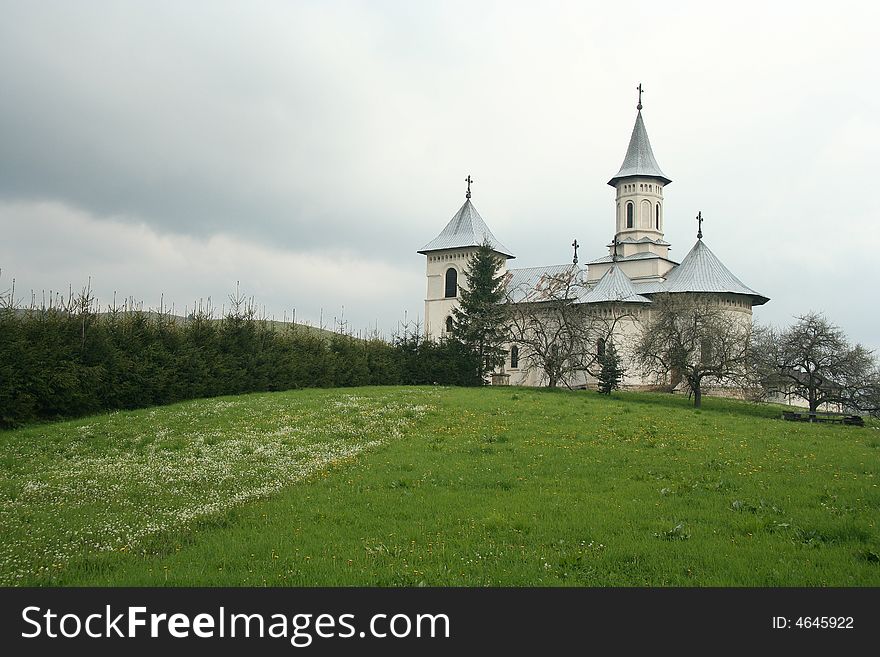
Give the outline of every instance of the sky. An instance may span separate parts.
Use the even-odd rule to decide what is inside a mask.
[[[604,255],[614,229],[614,190],[606,184],[621,165],[636,115],[637,84],[644,85],[643,116],[658,164],[673,181],[665,190],[665,226],[673,260],[682,258],[695,242],[697,211],[704,216],[704,241],[744,283],[772,300],[754,311],[757,322],[782,326],[809,310],[823,312],[854,340],[880,350],[880,318],[875,287],[880,279],[880,207],[873,193],[880,146],[880,86],[877,82],[879,4],[866,2],[574,2],[220,2],[0,2],[0,292],[12,286],[24,302],[47,291],[90,286],[105,306],[116,293],[156,308],[161,299],[181,314],[201,298],[221,308],[237,285],[270,315],[330,325],[342,318],[352,330],[378,327],[384,334],[424,314],[425,258],[416,251],[436,236],[463,203],[466,175],[474,176],[473,202],[498,239],[515,252],[512,268],[569,262],[576,237],[582,262]]]

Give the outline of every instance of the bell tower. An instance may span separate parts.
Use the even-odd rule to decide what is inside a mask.
[[[661,170],[654,156],[642,116],[642,84],[638,85],[637,116],[625,157],[619,172],[607,183],[616,189],[615,237],[619,241],[622,258],[640,252],[650,252],[664,258],[668,257],[669,245],[664,239],[664,189],[671,181]]]
[[[515,257],[510,250],[498,241],[475,208],[471,200],[471,185],[473,181],[469,174],[465,180],[467,187],[465,202],[438,236],[417,252],[426,256],[426,271],[427,285],[425,303],[424,328],[426,339],[439,340],[448,336],[452,311],[458,304],[459,287],[466,284],[466,274],[470,256],[487,240],[502,263],[500,274],[506,272],[506,261]]]

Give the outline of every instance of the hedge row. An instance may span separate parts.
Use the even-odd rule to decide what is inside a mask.
[[[476,385],[474,357],[455,342],[434,343],[410,338],[389,343],[378,339],[364,340],[337,334],[326,336],[292,324],[283,327],[243,314],[231,314],[219,320],[203,314],[184,319],[135,311],[102,314],[56,310],[21,311],[8,308],[0,310],[0,426],[9,427],[35,421],[80,416],[113,409],[131,409],[202,397],[310,387],[428,384]]]

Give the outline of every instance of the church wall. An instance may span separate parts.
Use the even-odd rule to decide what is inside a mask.
[[[640,320],[647,316],[647,310],[638,306],[643,304],[632,304],[633,308],[627,308],[625,312],[632,313],[633,317],[621,317],[616,323],[613,339],[622,363],[626,371],[622,383],[623,387],[639,387],[644,385],[642,378],[637,372],[632,356],[632,347],[640,329]],[[504,372],[510,375],[509,385],[517,385],[537,387],[548,385],[546,377],[540,365],[532,365],[525,353],[526,347],[520,345],[519,367],[512,369],[510,350],[515,343],[509,343],[504,346],[508,353],[505,361]],[[581,306],[583,313],[595,313],[595,320],[599,323],[613,317],[614,312],[621,313],[620,309],[613,311],[609,304],[591,304]],[[577,372],[570,375],[572,387],[580,387],[595,388],[597,384],[597,377],[586,372]],[[595,374],[599,373],[597,364],[592,368]],[[590,345],[591,349],[598,346]]]
[[[652,320],[652,311],[649,304],[631,304],[635,307],[626,309],[633,316],[618,320],[613,338],[625,371],[621,385],[623,389],[640,390],[651,389],[667,383],[643,376],[633,355],[636,343],[642,330],[643,325]],[[510,368],[510,349],[514,343],[505,344],[508,353],[503,370],[510,375],[509,385],[534,386],[546,386],[547,381],[540,367],[531,366],[525,356],[521,355],[519,368]],[[746,322],[751,321],[752,311],[750,298],[742,295],[728,294],[709,294],[709,298],[719,305],[725,312],[730,314],[731,321]],[[574,378],[573,387],[586,387],[593,390],[597,384],[597,378],[586,373],[579,373]],[[585,312],[597,312],[601,318],[603,312],[610,312],[610,304],[590,304],[583,307]],[[724,394],[735,394],[729,390]],[[698,294],[704,298],[708,295]]]

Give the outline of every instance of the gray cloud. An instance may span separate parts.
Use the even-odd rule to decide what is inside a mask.
[[[0,35],[0,216],[0,266],[28,286],[76,284],[97,271],[117,289],[135,288],[145,299],[159,292],[107,254],[137,250],[138,233],[106,228],[102,247],[43,258],[51,238],[73,214],[86,226],[126,226],[189,248],[200,269],[175,268],[176,277],[151,281],[180,303],[228,288],[231,278],[249,278],[203,253],[215,239],[239,240],[255,263],[260,252],[280,254],[276,264],[322,258],[322,276],[332,278],[328,263],[358,262],[360,277],[382,271],[395,278],[388,294],[367,297],[328,285],[307,304],[351,308],[359,325],[421,313],[423,259],[414,252],[437,233],[461,204],[465,174],[476,177],[474,201],[498,237],[517,252],[520,267],[566,261],[572,237],[579,238],[587,258],[601,255],[613,228],[613,191],[604,184],[621,162],[634,117],[634,84],[646,84],[644,117],[660,164],[675,182],[667,189],[667,237],[681,258],[694,242],[693,215],[703,210],[707,243],[742,280],[773,299],[756,314],[762,321],[785,323],[797,311],[824,310],[855,338],[877,347],[879,312],[866,299],[862,282],[877,279],[877,210],[869,192],[880,139],[880,93],[872,81],[878,9],[863,3],[746,3],[733,12],[702,3],[538,4],[530,3],[123,3],[113,2],[45,3],[3,2]],[[265,283],[266,301],[280,312],[294,290]],[[57,207],[38,223],[34,210]]]

